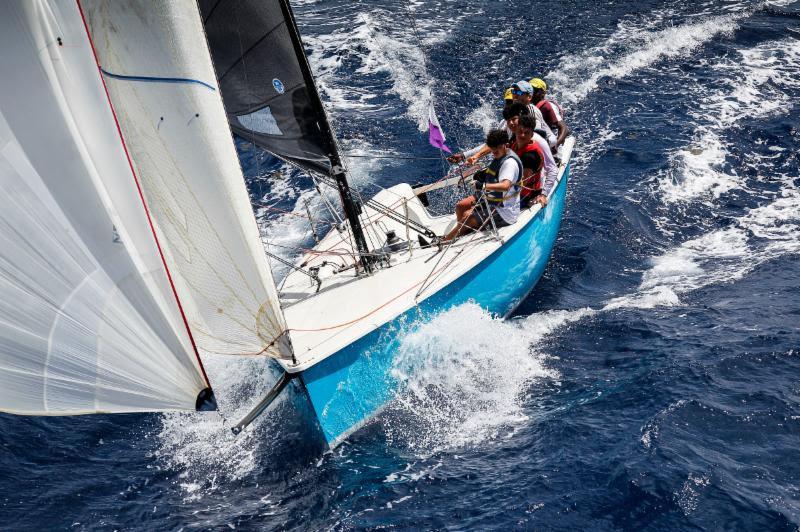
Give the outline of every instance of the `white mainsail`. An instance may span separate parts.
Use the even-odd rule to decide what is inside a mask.
[[[280,305],[243,178],[214,73],[196,2],[192,0],[133,0],[122,2],[107,0],[84,0],[80,1],[107,88],[140,183],[200,353],[240,355],[267,355],[289,359],[291,354]]]
[[[43,415],[195,409],[197,394],[209,386],[197,353],[261,353],[289,358],[283,320],[233,147],[194,2],[147,2],[11,0],[0,2],[0,266],[0,411]],[[207,84],[136,81],[111,75],[199,80]],[[108,96],[97,64],[107,72]],[[96,46],[96,62],[89,36]]]

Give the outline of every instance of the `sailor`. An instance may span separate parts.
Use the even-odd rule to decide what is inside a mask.
[[[527,81],[522,80],[515,83],[511,86],[513,97],[515,102],[519,102],[528,107],[530,114],[536,118],[537,125],[545,132],[545,138],[553,151],[557,149],[557,138],[545,121],[540,110],[532,103],[533,88],[531,84]]]
[[[533,120],[532,116],[525,114],[515,122],[511,122],[515,125],[513,141],[517,140],[521,133],[520,131],[524,117],[530,117],[534,127],[534,131],[532,135],[532,141],[538,145],[543,158],[543,167],[542,171],[543,175],[542,194],[547,197],[555,184],[558,174],[559,166],[547,142],[544,138],[538,126]],[[520,145],[523,146],[527,143],[523,140]],[[530,125],[526,120],[526,126]],[[527,132],[522,132],[522,134],[527,134]]]
[[[558,103],[553,100],[546,98],[547,86],[544,80],[537,78],[533,78],[529,82],[533,89],[531,102],[540,110],[544,120],[552,131],[557,131],[557,137],[556,146],[560,147],[564,141],[571,133],[570,129],[566,124],[563,118],[563,112]]]
[[[504,95],[504,107],[507,107],[513,103],[513,95],[512,90],[510,87],[505,90]]]
[[[549,148],[545,142],[543,149],[534,139],[536,123],[533,117],[527,114],[518,118],[515,130],[515,138],[511,146],[521,161],[523,169],[523,176],[521,182],[520,204],[522,208],[528,208],[534,200],[543,207],[547,205],[547,198],[542,192],[542,179],[544,167],[545,153],[552,158]]]
[[[515,223],[520,211],[519,195],[520,189],[519,185],[522,174],[522,163],[517,155],[508,147],[509,135],[505,130],[496,129],[489,132],[486,139],[486,144],[492,152],[494,160],[482,173],[481,179],[475,179],[476,193],[458,202],[456,206],[456,217],[457,225],[441,240],[448,241],[472,231],[494,227],[501,228]],[[486,197],[482,198],[483,193]]]
[[[508,105],[503,109],[503,118],[495,129],[501,129],[506,131],[510,139],[513,135],[516,127],[516,121],[521,114],[529,112],[524,105],[515,102]],[[453,163],[457,163],[465,160],[468,165],[474,165],[481,158],[490,153],[488,146],[484,143],[474,148],[447,157],[448,162]]]
[[[521,116],[529,116],[529,110],[528,106],[516,102],[504,108],[503,113],[503,120],[498,124],[497,129],[505,129],[511,139],[516,132],[518,121]],[[461,153],[457,153],[448,157],[447,160],[452,163],[456,163],[465,160],[468,165],[472,165],[491,151],[485,144],[484,144]],[[547,132],[541,129],[540,124],[536,123],[535,136],[535,140],[543,142],[547,152],[545,163],[545,171],[548,176],[554,179],[557,172],[557,166],[550,152],[549,145],[543,140]]]

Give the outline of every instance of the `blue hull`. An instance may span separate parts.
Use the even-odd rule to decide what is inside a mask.
[[[303,372],[302,378],[325,437],[329,445],[333,446],[362,425],[391,399],[398,383],[390,375],[394,354],[397,350],[406,324],[417,324],[453,307],[471,301],[497,315],[505,316],[519,304],[539,280],[545,269],[556,239],[564,210],[569,170],[569,165],[548,204],[526,227],[471,270],[423,302],[376,330]]]

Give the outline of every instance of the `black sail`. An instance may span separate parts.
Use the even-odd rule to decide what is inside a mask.
[[[230,126],[235,133],[283,159],[309,170],[328,175],[332,164],[340,164],[336,144],[311,73],[288,1],[282,0],[200,0],[199,5]]]

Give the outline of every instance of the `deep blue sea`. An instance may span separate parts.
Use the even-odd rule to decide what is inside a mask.
[[[800,9],[800,2],[576,0],[525,2],[476,0],[390,1],[309,0],[293,3],[310,58],[355,183],[365,194],[399,182],[433,181],[447,169],[425,135],[427,103],[431,93],[451,148],[472,147],[498,118],[502,90],[514,81],[540,75],[547,80],[577,138],[565,218],[547,273],[512,318],[503,321],[467,304],[406,335],[400,359],[412,359],[419,370],[382,414],[332,452],[325,449],[302,395],[292,391],[243,435],[234,440],[228,426],[266,392],[276,376],[264,359],[207,360],[222,413],[31,418],[0,415],[0,530],[594,530],[800,530]],[[254,205],[270,250],[292,259],[290,247],[314,242],[302,214],[322,207],[307,177],[238,142]]]

